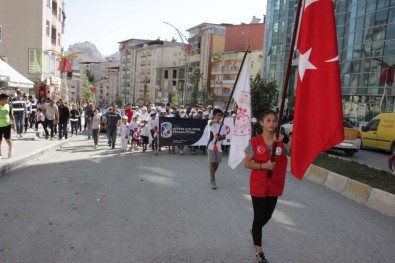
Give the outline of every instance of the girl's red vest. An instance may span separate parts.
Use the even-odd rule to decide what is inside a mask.
[[[251,196],[259,197],[274,196],[278,196],[282,195],[284,187],[287,165],[287,159],[286,154],[284,150],[284,146],[282,142],[277,142],[277,148],[272,150],[276,151],[275,158],[276,165],[269,179],[269,170],[265,169],[260,170],[252,169],[250,177],[250,192]],[[254,152],[254,162],[259,163],[265,163],[271,159],[271,154],[263,138],[262,134],[261,134],[251,139],[252,148]]]

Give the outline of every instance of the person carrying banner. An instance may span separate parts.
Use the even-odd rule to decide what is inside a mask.
[[[221,125],[222,121],[221,122],[222,112],[219,108],[213,110],[213,119],[208,121],[209,130],[208,151],[209,170],[210,174],[210,181],[211,187],[214,191],[217,187],[215,178],[215,174],[218,168],[219,164],[222,160],[222,143],[225,138],[226,140],[226,131],[225,126]]]
[[[245,151],[244,168],[251,169],[250,182],[250,191],[254,213],[254,217],[251,232],[256,250],[256,256],[257,262],[267,262],[262,247],[262,227],[269,221],[276,206],[278,196],[282,195],[284,187],[287,164],[287,159],[286,155],[290,155],[290,148],[287,144],[289,140],[280,134],[277,140],[275,133],[278,122],[277,113],[271,110],[266,110],[260,119],[260,124],[263,128],[263,132],[257,136],[251,139]],[[274,142],[277,142],[275,153],[275,160],[271,162],[271,153]]]

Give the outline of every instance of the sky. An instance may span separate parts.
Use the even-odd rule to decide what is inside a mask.
[[[66,51],[70,45],[80,42],[88,41],[95,44],[101,54],[105,56],[117,52],[119,47],[118,42],[132,38],[141,39],[153,39],[170,40],[174,37],[177,41],[182,42],[176,30],[163,22],[170,23],[188,37],[186,30],[202,23],[228,23],[233,24],[250,23],[254,15],[263,20],[263,16],[266,12],[266,0],[248,0],[244,1],[228,0],[200,0],[196,1],[184,0],[73,0],[64,0],[66,13],[65,28],[62,44]]]

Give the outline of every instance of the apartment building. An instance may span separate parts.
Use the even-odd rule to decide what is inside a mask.
[[[211,70],[211,83],[210,83],[212,92],[215,96],[215,104],[220,105],[224,105],[229,101],[229,97],[234,86],[242,61],[243,57],[248,45],[250,45],[247,64],[246,65],[250,67],[250,77],[253,78],[262,71],[263,59],[262,51],[263,50],[264,23],[255,23],[251,24],[231,25],[226,26],[225,40],[224,45],[224,52],[215,53],[211,55],[211,61],[212,65]],[[257,21],[255,18],[253,21]]]
[[[30,90],[29,93],[41,98],[50,97],[54,99],[58,99],[62,96],[61,85],[61,75],[58,69],[59,63],[54,55],[47,50],[54,50],[63,54],[62,41],[62,37],[64,33],[65,21],[66,17],[65,12],[65,5],[63,1],[59,0],[23,1],[0,0],[0,25],[2,28],[2,40],[0,43],[0,56],[10,65],[23,75],[35,83],[35,88]]]
[[[173,91],[173,81],[176,81],[174,87],[185,87],[185,69],[186,61],[185,57],[184,44],[173,41],[131,39],[126,41],[120,42],[121,58],[120,78],[121,82],[119,94],[122,100],[123,104],[130,102],[134,104],[165,103],[169,97],[168,93]],[[171,85],[165,72],[168,67],[172,67],[177,69],[176,77],[171,80]]]
[[[199,96],[199,102],[205,104],[213,102],[213,99],[211,85],[211,55],[215,53],[223,52],[225,47],[225,40],[226,24],[222,24],[202,23],[185,31],[189,32],[189,42],[192,46],[189,58],[189,75],[196,69],[199,69],[202,74],[202,79],[199,84],[198,90]]]

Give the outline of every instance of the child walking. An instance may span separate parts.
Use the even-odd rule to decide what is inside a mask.
[[[141,129],[140,132],[142,142],[143,152],[146,152],[148,143],[149,143],[150,130],[147,124],[147,120],[142,120],[140,124]]]
[[[121,139],[121,150],[123,151],[127,151],[128,144],[129,140],[130,132],[130,127],[127,122],[128,118],[129,117],[125,116],[122,118],[122,122],[119,128],[119,132]]]
[[[250,193],[252,201],[254,216],[251,232],[256,251],[256,259],[258,263],[268,262],[262,248],[262,229],[270,219],[276,206],[278,196],[281,196],[284,188],[287,165],[287,159],[286,155],[290,155],[290,148],[287,144],[289,140],[281,134],[276,138],[275,132],[278,124],[277,113],[269,109],[263,113],[260,119],[260,124],[263,128],[263,132],[257,136],[251,139],[250,143],[245,150],[246,153],[244,161],[244,168],[251,169],[250,180]],[[275,159],[273,163],[271,160],[271,154],[273,150],[275,151]],[[272,147],[277,140],[276,150]]]
[[[92,135],[94,142],[94,148],[97,149],[99,133],[100,131],[100,123],[101,117],[99,114],[97,109],[96,108],[93,112],[93,115],[91,119],[90,120],[90,125],[92,129]],[[77,133],[77,126],[76,128],[76,135]],[[78,119],[77,121],[76,125],[78,123]]]
[[[130,124],[130,136],[131,146],[130,151],[133,152],[133,150],[137,150],[137,144],[140,139],[140,135],[138,119],[139,117],[138,115],[134,115]]]

